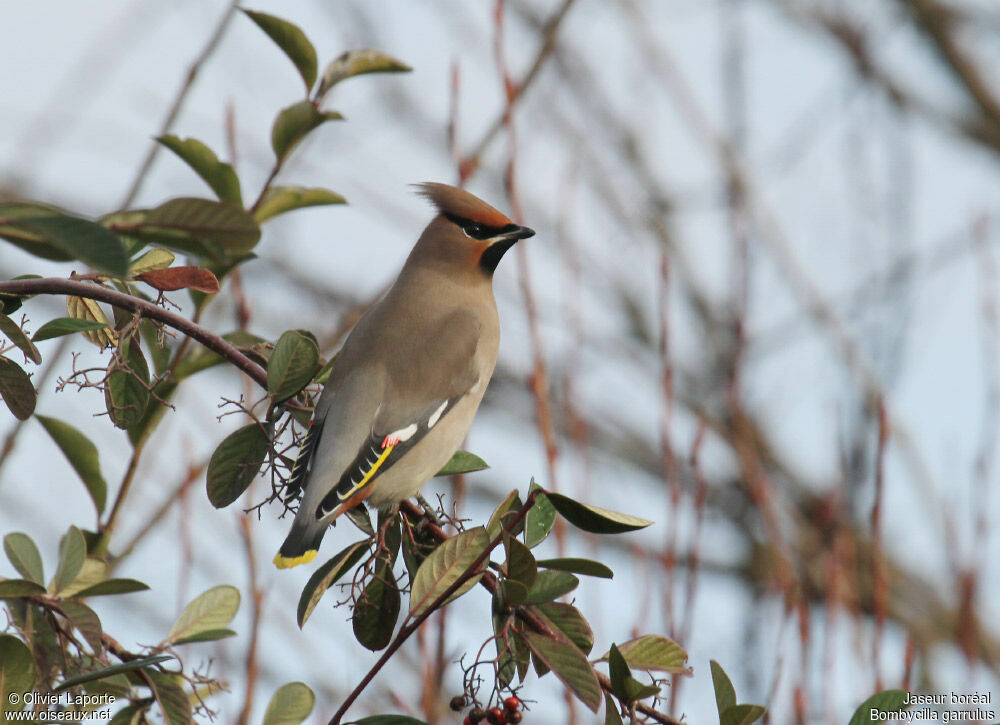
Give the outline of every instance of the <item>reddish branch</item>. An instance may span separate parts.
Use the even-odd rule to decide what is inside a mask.
[[[267,389],[267,376],[265,370],[254,362],[228,341],[184,317],[141,298],[125,294],[91,283],[59,278],[42,278],[0,282],[0,292],[21,295],[47,294],[70,295],[98,300],[160,322],[195,340],[215,352],[245,373],[262,387]]]

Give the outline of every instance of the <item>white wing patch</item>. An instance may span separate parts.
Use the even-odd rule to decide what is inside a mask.
[[[428,428],[430,429],[437,423],[444,412],[449,402],[446,399],[439,407],[430,417],[428,420]]]
[[[401,442],[407,441],[417,432],[418,428],[417,424],[413,423],[406,427],[389,434],[389,437],[396,438]]]

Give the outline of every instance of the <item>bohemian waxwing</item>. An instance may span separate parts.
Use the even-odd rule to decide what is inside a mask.
[[[376,507],[386,507],[410,497],[449,460],[464,439],[495,368],[499,342],[499,325],[492,285],[492,275],[505,252],[519,240],[535,235],[532,229],[518,225],[491,206],[462,189],[438,183],[419,184],[419,192],[433,203],[439,212],[422,233],[390,289],[359,321],[347,338],[335,362],[291,474],[287,495],[303,494],[291,530],[273,561],[281,569],[313,561],[327,527],[342,513],[366,499]]]

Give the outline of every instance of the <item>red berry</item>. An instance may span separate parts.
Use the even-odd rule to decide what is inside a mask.
[[[513,725],[516,725],[522,722],[523,715],[521,711],[510,711],[507,716],[507,722]]]
[[[472,722],[469,716],[466,716],[463,720],[463,725],[472,725]]]
[[[519,699],[515,696],[510,696],[504,700],[503,705],[506,710],[510,713],[515,712],[519,710],[521,704]]]
[[[487,714],[487,721],[492,725],[507,725],[507,720],[506,713],[502,709],[495,707],[489,710]]]
[[[459,712],[465,707],[466,703],[464,696],[454,696],[450,701],[450,707],[454,712]]]
[[[476,725],[481,722],[485,718],[485,714],[481,708],[475,707],[470,711],[468,716],[471,721],[471,725]]]

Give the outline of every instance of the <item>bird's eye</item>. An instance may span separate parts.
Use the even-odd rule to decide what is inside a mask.
[[[481,224],[475,223],[471,223],[466,226],[465,230],[468,235],[473,237],[477,237],[481,236],[484,230]]]

